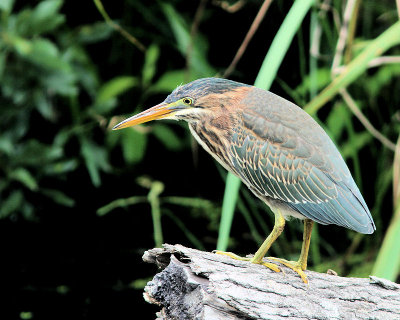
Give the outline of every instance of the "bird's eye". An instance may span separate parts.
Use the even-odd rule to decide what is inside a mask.
[[[193,100],[191,98],[187,97],[186,97],[182,99],[183,103],[188,105],[192,105],[193,104]]]

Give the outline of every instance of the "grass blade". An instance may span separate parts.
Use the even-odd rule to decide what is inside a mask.
[[[233,219],[234,212],[237,200],[241,182],[237,177],[230,173],[229,173],[227,177],[225,191],[223,201],[221,216],[221,220],[219,228],[218,238],[217,245],[217,250],[225,251],[227,248],[229,240],[229,236]]]
[[[373,270],[372,274],[379,277],[385,278],[392,281],[396,281],[397,276],[400,274],[400,190],[399,192],[400,186],[399,172],[400,164],[400,136],[399,138],[396,147],[393,166],[393,179],[394,205],[395,211],[392,220],[386,233],[376,261]]]

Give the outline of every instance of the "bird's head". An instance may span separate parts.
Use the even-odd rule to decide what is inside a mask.
[[[203,117],[212,117],[222,107],[232,105],[234,100],[237,101],[242,98],[243,92],[242,88],[249,88],[250,86],[240,83],[224,79],[216,78],[205,78],[199,79],[177,88],[161,103],[121,122],[112,128],[114,130],[121,129],[154,120],[164,119],[185,120],[189,122],[197,121]]]

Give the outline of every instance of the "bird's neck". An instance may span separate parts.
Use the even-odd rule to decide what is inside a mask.
[[[198,121],[189,123],[189,127],[192,134],[201,146],[219,162],[225,169],[230,170],[231,164],[227,162],[228,158],[229,160],[228,151],[229,146],[225,145],[231,141],[230,133],[232,132],[231,127],[231,123],[226,117],[222,116],[207,119],[203,119]]]

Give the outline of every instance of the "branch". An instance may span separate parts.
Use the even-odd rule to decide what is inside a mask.
[[[156,264],[164,271],[157,274],[146,286],[144,296],[146,301],[161,306],[162,310],[157,314],[158,320],[183,319],[215,320],[266,319],[400,319],[400,286],[390,281],[370,276],[370,279],[348,278],[306,271],[309,281],[307,286],[292,270],[282,267],[283,273],[276,273],[262,266],[232,259],[228,257],[187,248],[180,245],[164,245],[163,249],[159,248],[146,251],[143,257],[144,262]]]
[[[397,11],[399,19],[400,19],[400,0],[396,0]]]
[[[356,6],[356,0],[350,0],[346,2],[345,12],[344,10],[344,12],[343,23],[340,29],[339,36],[337,44],[334,58],[332,64],[332,73],[334,76],[337,72],[336,69],[340,66],[343,54],[344,49],[346,44],[346,41],[348,34],[351,17]]]
[[[273,0],[265,0],[261,7],[260,8],[253,22],[244,39],[231,63],[226,70],[223,75],[224,78],[226,78],[233,72],[236,67],[237,64],[243,55],[249,43],[257,30],[263,19],[272,1]]]
[[[376,129],[359,109],[356,103],[346,89],[341,89],[339,92],[349,108],[353,113],[370,133],[370,134],[378,140],[384,145],[391,150],[394,151],[396,147],[394,143],[387,138]]]
[[[124,37],[132,44],[138,48],[142,52],[146,51],[146,47],[137,39],[128,32],[123,28],[117,24],[110,18],[103,5],[101,1],[102,0],[93,0],[98,10],[103,17],[107,24],[122,35]]]
[[[186,51],[186,65],[185,82],[191,81],[190,80],[190,68],[193,51],[193,47],[195,38],[198,32],[198,29],[202,18],[204,14],[205,9],[207,2],[207,0],[200,0],[200,2],[196,10],[195,16],[194,16],[192,25],[191,26],[190,35],[190,39],[188,47]]]

